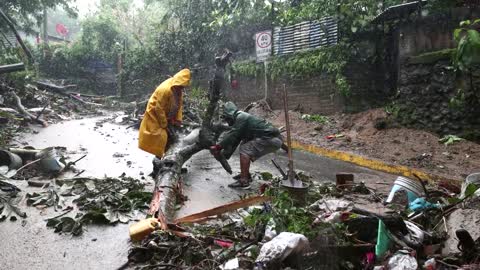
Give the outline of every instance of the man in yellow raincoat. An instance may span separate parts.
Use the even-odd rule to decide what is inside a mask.
[[[162,158],[165,153],[168,139],[168,134],[167,129],[169,125],[178,126],[181,124],[183,115],[183,103],[182,90],[186,87],[190,85],[191,74],[189,69],[183,69],[176,74],[159,85],[149,99],[147,106],[139,131],[139,148],[154,155],[158,158]]]

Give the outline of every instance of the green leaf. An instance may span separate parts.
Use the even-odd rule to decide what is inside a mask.
[[[468,38],[470,39],[469,41],[474,43],[475,44],[480,45],[480,34],[479,32],[475,30],[469,29],[468,31],[467,29]]]
[[[458,42],[460,39],[460,34],[461,34],[463,30],[461,29],[455,29],[454,32],[454,39]]]
[[[467,187],[465,191],[465,197],[468,197],[473,195],[478,189],[478,188],[475,184],[471,183],[467,186]]]
[[[466,20],[461,22],[460,21],[460,26],[467,26],[471,24],[471,21],[470,20]]]

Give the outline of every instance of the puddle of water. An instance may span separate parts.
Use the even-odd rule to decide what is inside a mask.
[[[138,148],[138,131],[107,122],[97,126],[97,123],[104,118],[87,118],[89,119],[76,120],[64,122],[50,126],[46,128],[34,128],[38,134],[24,134],[19,141],[29,143],[27,144],[39,149],[54,146],[63,146],[67,148],[68,153],[75,153],[67,155],[73,161],[87,153],[87,157],[78,162],[76,167],[80,170],[86,170],[81,176],[102,177],[106,175],[108,176],[117,177],[124,173],[128,176],[140,178],[142,173],[146,175],[150,173],[152,168],[151,165],[152,156]]]

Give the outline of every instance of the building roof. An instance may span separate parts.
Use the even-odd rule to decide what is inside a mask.
[[[427,3],[427,0],[419,0],[421,1],[416,1],[402,4],[393,6],[391,6],[386,9],[381,13],[375,17],[372,23],[379,23],[385,21],[401,18],[405,17],[416,11]]]

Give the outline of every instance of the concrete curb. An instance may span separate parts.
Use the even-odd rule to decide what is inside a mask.
[[[414,179],[416,179],[413,174],[415,174],[424,180],[426,180],[431,183],[440,182],[444,182],[461,185],[462,180],[458,179],[453,179],[433,174],[426,173],[426,172],[400,165],[389,164],[378,160],[371,159],[354,154],[325,148],[313,145],[306,144],[296,141],[292,141],[292,146],[294,149],[301,150],[326,157],[351,163],[374,170],[385,172],[391,174],[400,175]]]

